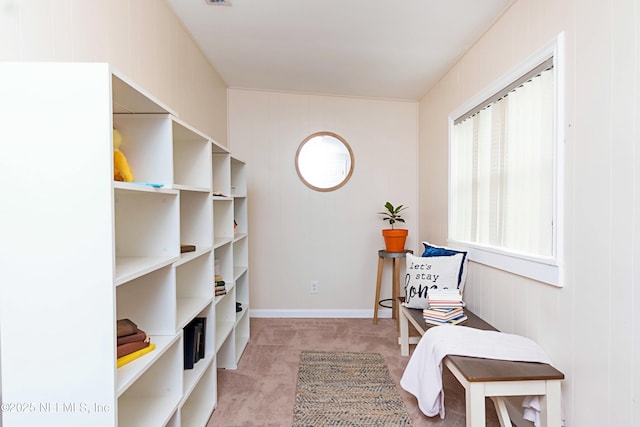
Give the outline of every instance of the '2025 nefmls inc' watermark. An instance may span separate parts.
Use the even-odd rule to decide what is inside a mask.
[[[0,412],[5,413],[86,413],[86,414],[111,412],[111,406],[104,404],[81,402],[2,402],[0,405]]]

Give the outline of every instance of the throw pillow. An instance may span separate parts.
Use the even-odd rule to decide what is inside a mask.
[[[440,256],[450,256],[458,254],[463,254],[463,261],[460,268],[458,284],[458,288],[462,294],[466,283],[467,271],[467,266],[468,260],[466,251],[459,251],[451,248],[433,245],[425,241],[422,241],[425,249],[422,255],[423,257]]]
[[[420,257],[407,253],[406,258],[405,295],[405,300],[404,305],[411,308],[417,308],[422,309],[427,308],[427,294],[429,289],[458,288],[460,269],[465,256],[461,253],[452,255],[438,256]]]

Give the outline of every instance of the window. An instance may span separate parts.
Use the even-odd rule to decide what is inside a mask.
[[[517,71],[504,78],[481,96],[482,102],[470,102],[458,110],[461,114],[453,114],[450,121],[449,242],[468,248],[470,259],[552,284],[560,285],[558,229],[560,225],[558,212],[560,189],[559,160],[561,156],[559,140],[558,63],[556,42],[553,48],[538,55]]]

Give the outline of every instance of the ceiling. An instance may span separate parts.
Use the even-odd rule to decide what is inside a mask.
[[[229,87],[397,99],[419,100],[497,19],[514,0],[230,0],[230,5],[210,5],[207,0],[167,0],[170,5]]]

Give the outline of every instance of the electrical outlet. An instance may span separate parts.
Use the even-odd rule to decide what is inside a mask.
[[[318,293],[319,291],[319,282],[316,280],[312,280],[310,284],[310,293],[313,294]]]

